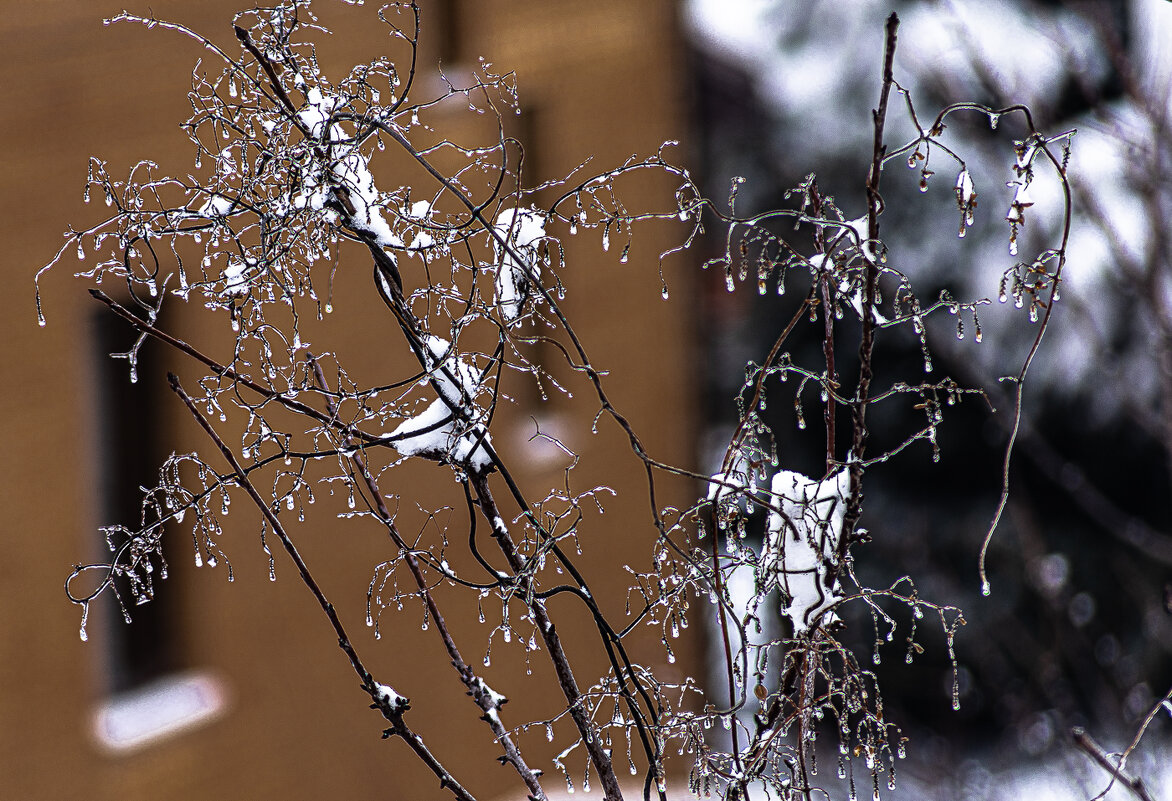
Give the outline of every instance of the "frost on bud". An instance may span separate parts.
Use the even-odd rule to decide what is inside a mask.
[[[956,183],[955,190],[958,207],[961,212],[961,223],[958,236],[964,237],[966,228],[973,225],[974,219],[973,213],[977,203],[977,195],[969,172],[966,167],[960,172]]]
[[[376,702],[375,707],[383,711],[385,715],[394,715],[401,714],[410,708],[409,699],[398,694],[393,688],[388,685],[379,683],[375,685],[374,697]]]
[[[1006,217],[1007,221],[1017,224],[1025,224],[1024,210],[1035,204],[1029,189],[1028,180],[1020,180],[1008,183],[1007,186],[1015,187],[1015,195]]]

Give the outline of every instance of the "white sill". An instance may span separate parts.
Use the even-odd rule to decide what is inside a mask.
[[[225,708],[225,694],[222,682],[205,673],[193,672],[168,675],[137,688],[111,696],[98,706],[93,717],[93,736],[106,751],[121,754],[132,752],[165,740],[215,719]]]

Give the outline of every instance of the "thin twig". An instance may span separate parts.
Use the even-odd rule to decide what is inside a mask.
[[[484,713],[482,719],[489,725],[505,752],[502,759],[512,765],[526,785],[532,798],[538,801],[545,801],[546,796],[538,778],[539,774],[526,764],[511,734],[503,725],[499,716],[499,708],[504,703],[475,672],[463,658],[429,587],[415,553],[399,532],[375,477],[369,468],[363,453],[352,439],[347,438],[345,445],[354,449],[349,458],[356,467],[369,491],[381,522],[402,554],[422,599],[447,652],[452,664],[471,697]],[[321,389],[328,390],[319,362],[310,354],[306,354]],[[337,409],[327,395],[327,408],[331,417],[337,418]]]
[[[415,753],[441,781],[441,787],[449,789],[459,801],[476,801],[475,797],[458,782],[447,768],[442,765],[426,747],[420,737],[411,730],[403,720],[403,713],[410,707],[405,698],[401,703],[391,704],[361,660],[332,604],[325,596],[280,520],[252,483],[240,463],[182,387],[174,373],[167,373],[170,386],[214,443],[234,471],[237,480],[277,535],[284,548],[294,563],[302,580],[326,615],[338,638],[338,643],[361,681],[363,690],[371,696],[374,704],[392,725],[390,731],[402,738]]]
[[[1124,770],[1121,759],[1119,764],[1114,763],[1106,752],[1083,727],[1074,727],[1071,732],[1073,741],[1077,747],[1085,753],[1094,761],[1111,774],[1113,784],[1117,780],[1124,785],[1141,801],[1154,801],[1141,778],[1132,776]],[[1102,798],[1110,788],[1110,784],[1098,797]]]

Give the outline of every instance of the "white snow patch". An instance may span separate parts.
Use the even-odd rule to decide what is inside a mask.
[[[394,711],[400,711],[406,709],[408,705],[408,699],[400,695],[390,686],[385,684],[377,683],[376,686],[377,699],[380,704]]]
[[[368,165],[369,157],[361,152],[339,123],[332,123],[329,128],[329,148],[332,155],[340,150],[342,154],[331,166],[333,180],[347,189],[354,212],[347,220],[351,226],[372,236],[377,244],[383,247],[402,247],[402,241],[391,229],[382,215],[379,193]],[[308,104],[297,115],[315,138],[323,137],[324,129],[332,114],[343,101],[338,97],[324,95],[318,87],[311,87],[306,94]],[[308,207],[320,211],[327,198],[327,188],[324,183],[307,180],[302,192],[294,198],[294,207]]]
[[[249,263],[238,259],[230,259],[223,273],[223,279],[226,284],[222,294],[227,297],[246,297],[249,291],[249,280],[246,274]]]
[[[211,219],[226,216],[233,205],[233,200],[229,198],[216,194],[212,194],[199,210],[198,214],[202,217]]]
[[[394,445],[403,456],[421,456],[449,461],[481,473],[493,463],[486,447],[492,441],[485,427],[478,423],[469,425],[464,421],[477,418],[479,411],[473,403],[480,387],[480,375],[474,365],[457,357],[453,344],[440,337],[427,334],[424,344],[428,347],[424,355],[433,383],[440,396],[421,413],[402,422],[390,435],[395,440]]]
[[[417,201],[408,209],[403,209],[403,215],[414,223],[425,223],[429,220],[432,210],[432,204],[428,201]],[[429,230],[420,230],[413,238],[409,247],[413,250],[422,250],[435,244],[435,239]]]
[[[534,209],[506,209],[499,214],[494,224],[495,231],[509,243],[511,251],[525,260],[521,263],[494,241],[498,264],[495,282],[496,294],[496,304],[506,322],[511,324],[519,318],[525,300],[529,293],[530,281],[536,282],[540,280],[540,268],[537,249],[537,243],[546,236],[544,214]]]
[[[764,575],[775,578],[777,584],[790,598],[781,612],[792,620],[796,634],[804,633],[826,619],[831,622],[838,617],[827,609],[843,597],[837,579],[827,587],[827,565],[833,563],[846,509],[850,482],[849,470],[845,468],[819,482],[794,471],[780,471],[772,480],[775,510],[770,513],[762,563]]]

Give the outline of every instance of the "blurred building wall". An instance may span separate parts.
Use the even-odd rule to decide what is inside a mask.
[[[368,705],[325,620],[282,553],[271,584],[255,512],[235,503],[221,545],[232,559],[235,581],[227,583],[225,567],[194,569],[189,531],[173,531],[167,553],[173,576],[160,586],[160,629],[173,650],[164,678],[189,677],[181,691],[220,704],[214,717],[185,732],[116,753],[103,747],[93,732],[94,718],[115,685],[109,648],[120,636],[108,609],[95,607],[84,644],[78,637],[79,612],[61,593],[70,564],[99,558],[108,440],[96,387],[102,367],[95,357],[95,303],[71,274],[78,267],[71,254],[42,281],[47,327],[37,328],[31,276],[60,248],[67,225],[80,229],[100,219],[106,207],[81,201],[89,155],[107,159],[115,177],[144,157],[175,175],[191,169],[192,147],[177,125],[187,117],[191,67],[204,54],[193,41],[160,29],[100,23],[123,5],[45,0],[7,3],[0,19],[0,84],[5,192],[0,193],[7,285],[0,421],[5,452],[0,462],[4,533],[0,546],[0,798],[177,799],[445,798],[400,743],[380,740],[381,719]],[[673,3],[600,0],[590,3],[488,0],[481,2],[424,2],[423,62],[445,56],[454,72],[481,54],[501,70],[515,69],[542,178],[563,174],[589,155],[609,166],[685,133]],[[599,251],[596,231],[567,241],[566,306],[599,367],[610,369],[612,396],[658,459],[690,463],[693,427],[687,280],[668,274],[676,303],[661,302],[657,255],[671,244],[669,232],[654,230],[638,241],[627,264]],[[378,642],[363,624],[367,588],[374,566],[394,555],[376,531],[344,525],[333,516],[343,502],[321,487],[322,502],[294,536],[376,675],[413,699],[409,721],[481,798],[518,786],[512,771],[491,761],[497,751],[431,632],[420,632],[421,614],[388,610]],[[621,614],[626,592],[620,563],[646,558],[651,534],[642,468],[614,427],[603,424],[599,435],[569,434],[584,461],[574,480],[626,489],[582,528],[584,570],[606,593],[606,608]],[[496,644],[488,680],[513,698],[504,715],[507,724],[556,710],[558,698],[543,651],[535,655],[531,679],[519,654]],[[381,53],[387,37],[369,7],[340,14],[333,39],[320,47],[325,71],[334,76]],[[161,368],[185,370],[174,353],[160,353],[161,369],[139,380],[158,402],[157,445],[164,452],[210,449],[165,387]],[[354,312],[327,347],[367,354],[350,365],[372,384],[384,373],[401,376],[407,348],[370,348],[369,336],[391,328]],[[522,460],[533,417],[585,415],[587,431],[596,406],[583,393],[547,408],[532,398],[507,409],[493,436]],[[148,7],[160,18],[182,21],[236,52],[229,22],[235,3],[153,0]],[[454,599],[453,626],[470,663],[479,664],[488,636],[468,602]],[[455,486],[445,469],[422,464],[394,487],[404,500]],[[334,306],[378,312],[365,261],[354,270],[362,282],[337,281]],[[184,336],[225,352],[201,313],[175,307],[171,323]],[[533,488],[560,481],[561,467],[531,459],[519,474]],[[596,647],[569,641],[587,680],[604,669]],[[542,731],[534,732],[531,762],[559,784]],[[688,502],[685,485],[667,485],[660,504]],[[663,661],[656,641],[634,648],[641,660]],[[644,360],[631,343],[655,345],[655,359]],[[342,5],[322,0],[324,18]],[[431,23],[445,40],[428,40]]]

